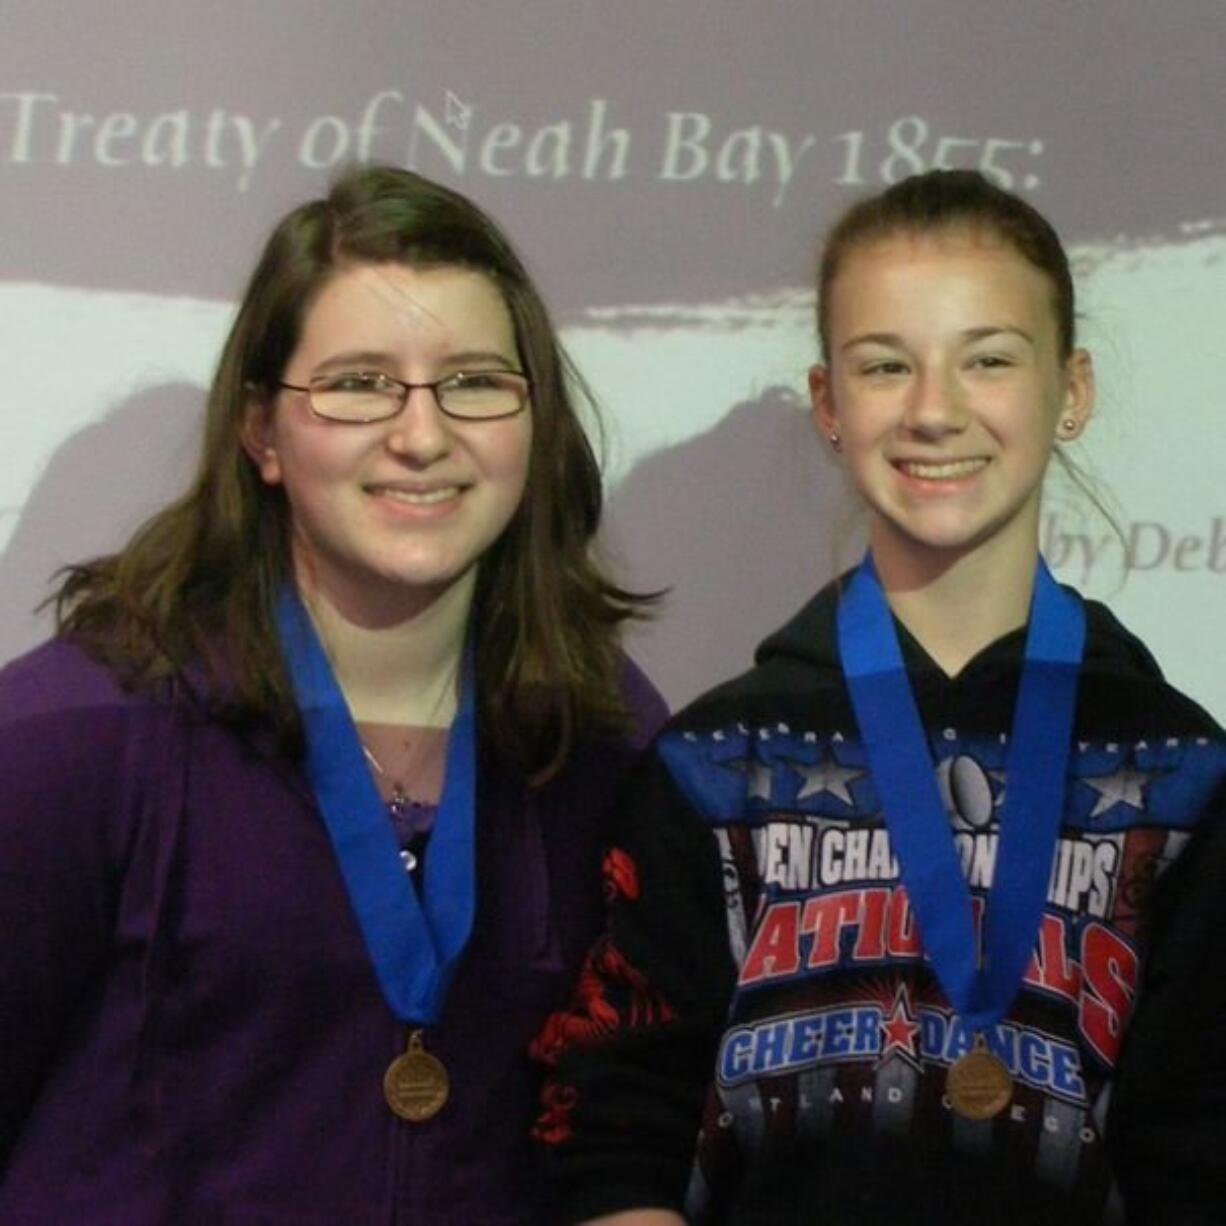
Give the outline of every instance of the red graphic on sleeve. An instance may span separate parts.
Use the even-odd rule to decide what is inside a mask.
[[[538,1141],[548,1145],[560,1144],[571,1137],[570,1115],[578,1100],[578,1092],[572,1087],[550,1082],[542,1092],[543,1111],[532,1130],[533,1137]]]
[[[606,935],[599,941],[589,954],[581,971],[575,997],[570,1008],[551,1014],[531,1048],[532,1057],[550,1065],[556,1065],[559,1054],[570,1046],[597,1046],[623,1027],[633,1028],[668,1022],[675,1017],[675,1012],[648,984],[644,976],[634,969]]]
[[[603,885],[606,902],[613,903],[619,898],[634,901],[639,897],[639,887],[636,867],[630,856],[619,848],[611,848],[606,855],[602,864]]]
[[[569,1048],[598,1046],[611,1040],[618,1030],[668,1022],[676,1016],[674,1009],[649,987],[644,976],[633,968],[606,936],[590,952],[581,972],[574,1002],[569,1009],[552,1013],[529,1050],[534,1059],[555,1068],[561,1055]],[[559,1144],[570,1137],[570,1117],[580,1098],[576,1087],[551,1079],[542,1091],[543,1112],[532,1133],[546,1144]]]
[[[594,1047],[613,1042],[618,1031],[667,1023],[676,1017],[676,1011],[649,985],[645,976],[633,966],[606,933],[591,949],[582,967],[574,997],[568,1009],[552,1012],[529,1049],[533,1059],[555,1068],[565,1050],[578,1047]],[[551,1079],[542,1093],[543,1112],[534,1129],[534,1136],[548,1144],[556,1144],[570,1137],[570,1116],[580,1098],[576,1087]],[[631,856],[616,847],[607,853],[602,866],[606,899],[611,906],[637,901],[640,891],[637,869]]]

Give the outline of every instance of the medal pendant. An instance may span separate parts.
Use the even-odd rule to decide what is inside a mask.
[[[420,1030],[415,1030],[410,1034],[406,1051],[389,1065],[383,1079],[384,1097],[393,1113],[405,1120],[416,1123],[430,1119],[440,1111],[447,1101],[449,1094],[449,1076],[443,1064],[423,1048]]]
[[[973,1120],[983,1120],[993,1118],[1008,1105],[1013,1095],[1013,1083],[1008,1071],[999,1059],[989,1051],[982,1033],[976,1033],[973,1049],[960,1057],[948,1069],[946,1085],[947,1095],[954,1110],[964,1117]]]

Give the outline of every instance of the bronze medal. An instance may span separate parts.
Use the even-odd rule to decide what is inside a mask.
[[[449,1076],[443,1064],[423,1048],[420,1030],[415,1030],[410,1034],[406,1051],[389,1065],[383,1079],[384,1096],[391,1110],[400,1118],[416,1123],[430,1119],[442,1109],[449,1097]]]
[[[1013,1096],[1013,1083],[1008,1071],[999,1059],[988,1050],[983,1034],[975,1035],[974,1047],[955,1061],[948,1070],[946,1084],[947,1095],[954,1110],[964,1117],[973,1120],[983,1120],[993,1118],[1008,1105]]]

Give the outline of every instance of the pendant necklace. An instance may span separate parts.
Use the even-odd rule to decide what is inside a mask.
[[[381,782],[378,787],[386,802],[386,807],[401,846],[400,856],[406,870],[411,873],[418,868],[420,861],[419,853],[427,838],[434,821],[437,808],[438,780],[434,777],[441,768],[445,751],[436,734],[440,733],[445,744],[445,730],[430,727],[417,729],[419,735],[411,742],[406,736],[403,747],[410,752],[407,763],[393,777],[367,741],[374,736],[371,729],[359,730],[359,738],[363,754],[370,767]],[[404,784],[403,779],[417,780],[411,785],[414,795]]]

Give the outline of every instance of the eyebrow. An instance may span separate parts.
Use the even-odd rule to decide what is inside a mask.
[[[397,358],[388,352],[373,350],[353,350],[332,355],[316,365],[315,373],[331,370],[355,367],[393,367],[399,364]],[[446,355],[442,365],[457,370],[475,366],[487,368],[493,366],[509,370],[518,370],[518,365],[496,350],[467,350]]]
[[[332,355],[316,365],[314,369],[316,372],[329,369],[362,366],[382,366],[394,364],[391,354],[373,350],[353,350]]]
[[[471,350],[447,355],[444,364],[461,369],[465,367],[494,365],[510,370],[518,370],[518,364],[510,359],[504,354],[493,350]]]
[[[1035,343],[1033,336],[1022,328],[1011,325],[986,325],[964,330],[961,335],[964,342],[973,342],[999,335],[1016,335],[1033,347]],[[842,351],[847,351],[861,344],[877,344],[886,347],[901,348],[906,346],[901,334],[889,332],[870,332],[851,338],[841,346]]]
[[[1030,345],[1035,347],[1035,339],[1029,332],[1015,325],[990,325],[966,330],[963,334],[965,340],[970,341],[985,339],[1001,334],[1018,336]]]

